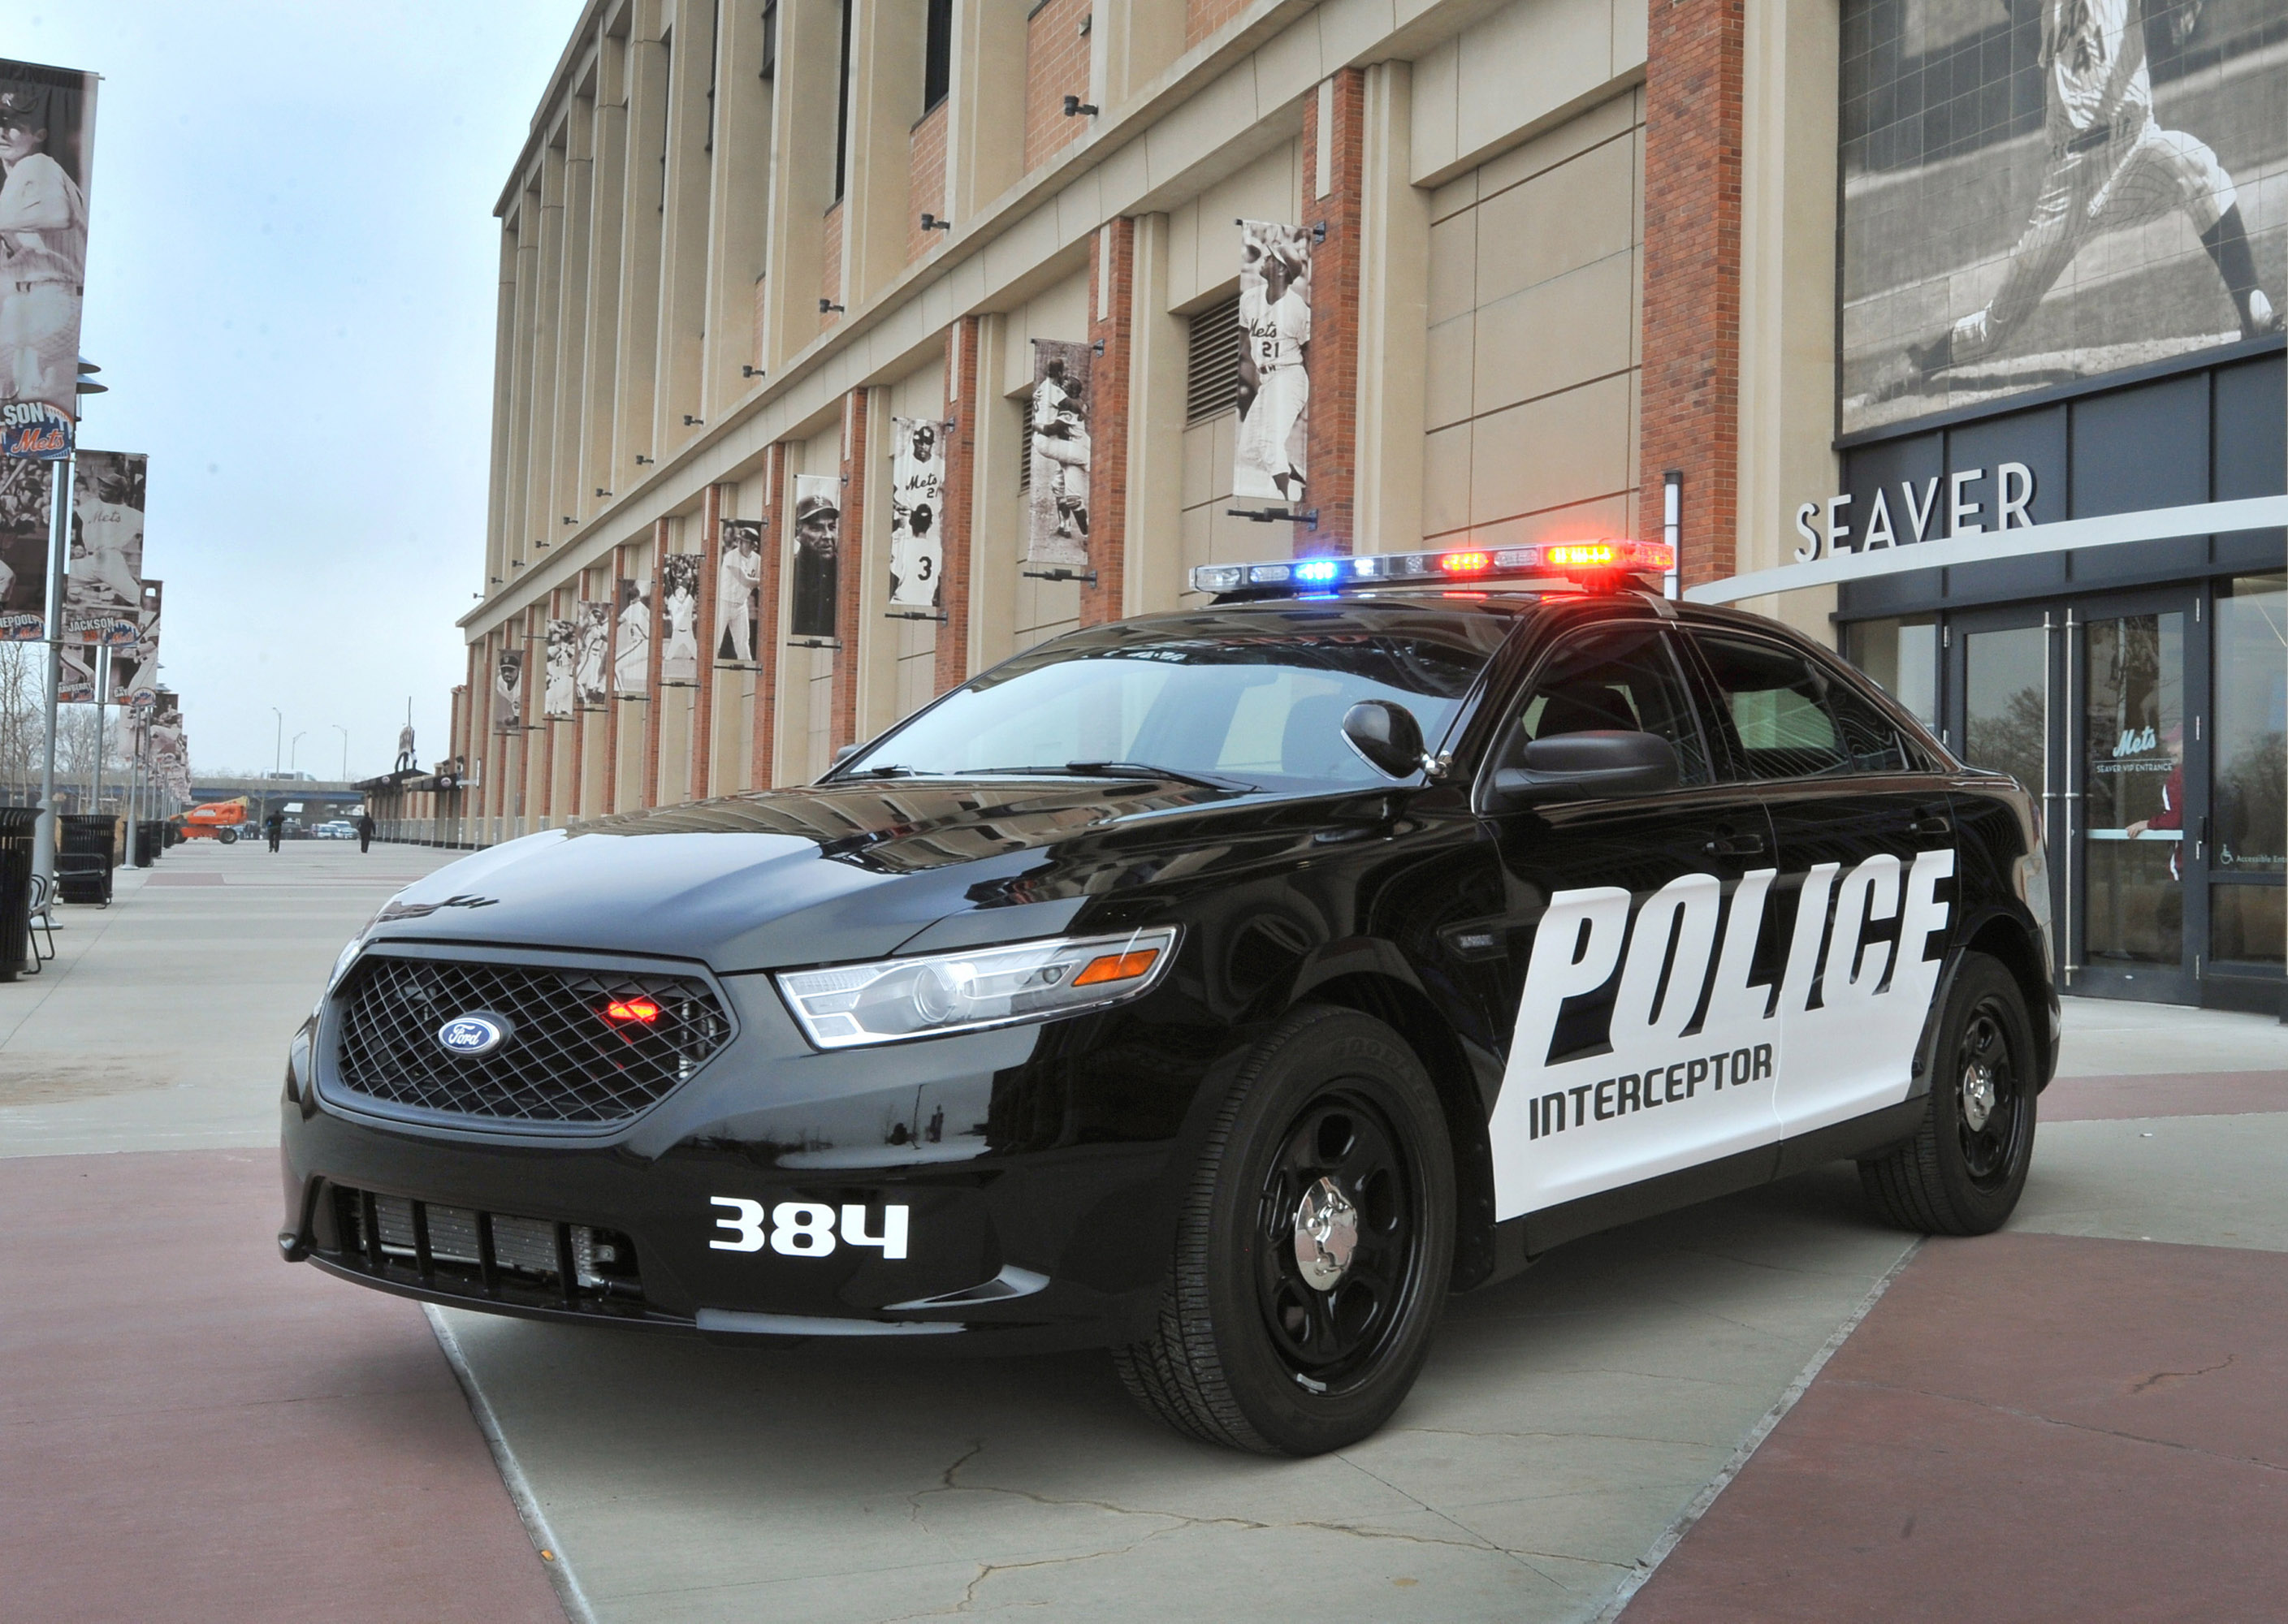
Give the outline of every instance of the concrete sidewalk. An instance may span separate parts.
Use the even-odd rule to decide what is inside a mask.
[[[2288,1257],[2288,1033],[2258,1018],[2075,1002],[2025,1202],[2007,1235],[1928,1246],[1873,1222],[1846,1166],[1562,1248],[1524,1278],[1455,1302],[1419,1388],[1388,1430],[1355,1450],[1308,1462],[1265,1462],[1192,1446],[1134,1411],[1100,1356],[926,1360],[838,1347],[767,1352],[449,1312],[467,1367],[560,1548],[539,1558],[417,1308],[274,1260],[275,1110],[283,1045],[344,940],[389,893],[447,854],[316,845],[173,852],[107,913],[68,909],[63,963],[0,998],[0,1302],[40,1306],[0,1317],[0,1465],[12,1502],[44,1493],[65,1509],[0,1530],[0,1572],[41,1575],[30,1616],[357,1617],[545,1616],[552,1577],[599,1619],[876,1620],[946,1613],[1105,1618],[1490,1619],[1914,1616],[1940,1607],[1987,1618],[2130,1615],[2166,1581],[2168,1611],[2242,1615],[2242,1575],[2278,1582],[2280,1454],[2267,1426],[2246,1427],[2236,1466],[2217,1442],[2233,1416],[2282,1410],[2278,1279]],[[2123,1521],[2136,1496],[2169,1495],[2210,1519]],[[2046,1569],[2008,1565],[2022,1541],[2042,1541]]]

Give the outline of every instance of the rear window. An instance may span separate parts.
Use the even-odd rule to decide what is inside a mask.
[[[1693,635],[1711,669],[1729,730],[1738,778],[1770,780],[1909,770],[1911,760],[1895,726],[1880,711],[1805,654],[1776,642],[1739,634],[1700,631]]]

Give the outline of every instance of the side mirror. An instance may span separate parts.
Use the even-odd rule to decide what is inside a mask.
[[[835,751],[831,759],[830,767],[838,767],[858,752],[862,748],[864,741],[846,745]]]
[[[1347,710],[1341,722],[1342,735],[1355,751],[1378,772],[1395,780],[1409,777],[1423,770],[1425,749],[1419,723],[1404,706],[1389,701],[1370,700],[1358,702]]]
[[[1560,734],[1527,744],[1516,765],[1495,770],[1488,810],[1508,811],[1549,802],[1591,800],[1651,794],[1677,787],[1681,775],[1674,747],[1658,735],[1635,731],[1596,730]]]

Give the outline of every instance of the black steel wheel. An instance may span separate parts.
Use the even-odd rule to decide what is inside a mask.
[[[1396,1409],[1419,1372],[1451,1272],[1455,1200],[1450,1139],[1434,1088],[1417,1057],[1388,1026],[1351,1010],[1309,1007],[1290,1017],[1254,1053],[1221,1109],[1185,1201],[1156,1335],[1115,1352],[1122,1380],[1146,1406],[1180,1430],[1206,1440],[1259,1453],[1305,1455],[1342,1447],[1370,1434]]]
[[[1929,1110],[1917,1135],[1884,1155],[1859,1163],[1865,1190],[1891,1222],[1926,1232],[1962,1235],[1990,1232],[2006,1222],[2020,1198],[2030,1168],[2037,1120],[2038,1062],[2022,993],[2005,965],[1982,954],[1964,960],[1951,985],[1934,1048]]]

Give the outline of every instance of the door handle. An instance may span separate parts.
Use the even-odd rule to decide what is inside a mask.
[[[1712,857],[1749,856],[1762,854],[1766,850],[1766,841],[1760,834],[1752,833],[1736,836],[1728,834],[1712,838],[1704,843],[1702,851],[1704,855]]]

